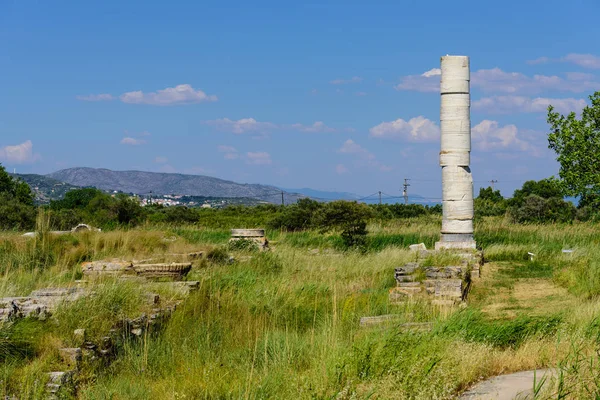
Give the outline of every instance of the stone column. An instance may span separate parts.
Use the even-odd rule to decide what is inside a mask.
[[[476,245],[473,236],[473,186],[470,168],[471,133],[470,120],[470,75],[469,58],[465,56],[443,56],[441,60],[441,102],[440,117],[441,141],[440,164],[442,168],[442,193],[443,215],[440,241],[436,243],[436,249],[475,249]]]

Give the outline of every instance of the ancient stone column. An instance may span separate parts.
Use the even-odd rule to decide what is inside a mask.
[[[436,249],[471,249],[476,247],[473,237],[473,186],[470,168],[471,133],[470,120],[470,75],[469,58],[465,56],[443,56],[441,60],[441,102],[440,117],[441,141],[440,164],[442,168],[442,194],[443,216],[440,242],[436,242]]]

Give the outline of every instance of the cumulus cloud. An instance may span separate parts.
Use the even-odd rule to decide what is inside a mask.
[[[94,102],[101,101],[110,101],[114,99],[114,97],[110,94],[91,94],[89,95],[80,95],[76,96],[76,99],[82,101]]]
[[[361,77],[355,76],[349,79],[337,79],[330,81],[330,84],[337,85],[347,84],[354,83],[359,83],[363,80]]]
[[[529,76],[518,72],[507,72],[497,68],[491,69],[481,69],[471,73],[471,86],[487,92],[514,93],[537,93],[546,90],[553,90],[573,92],[582,92],[597,89],[600,85],[591,74],[566,74],[566,79],[558,76],[538,75]],[[403,77],[400,84],[394,87],[398,90],[404,90],[424,92],[439,92],[441,70],[438,74],[439,69],[433,69],[420,75],[411,75]]]
[[[29,140],[17,145],[8,145],[0,148],[0,162],[11,164],[26,164],[35,162],[39,157],[39,155],[33,153],[33,145],[31,140]]]
[[[155,163],[161,164],[165,164],[169,161],[168,160],[166,157],[162,156],[157,156],[154,160]]]
[[[519,96],[494,96],[479,99],[472,103],[473,109],[491,113],[501,114],[521,112],[528,113],[546,112],[549,105],[552,105],[559,113],[568,113],[572,111],[579,112],[586,106],[586,101],[582,99],[568,98],[544,98],[540,97],[534,98]]]
[[[440,83],[441,69],[435,68],[418,75],[409,75],[402,78],[400,84],[395,86],[396,90],[403,90],[423,92],[439,92],[440,88]]]
[[[247,164],[254,165],[270,165],[272,162],[270,154],[266,152],[247,152],[246,155],[246,160]]]
[[[438,125],[434,122],[422,116],[418,116],[407,121],[400,119],[388,122],[384,122],[371,128],[369,131],[371,137],[390,139],[406,139],[415,142],[424,142],[438,140],[440,133]]]
[[[347,139],[338,150],[339,153],[356,155],[361,158],[370,160],[376,157],[366,149],[361,146],[353,141],[352,139]]]
[[[195,90],[190,84],[182,84],[174,87],[160,90],[153,92],[145,93],[141,91],[134,91],[125,93],[120,96],[120,100],[125,103],[134,104],[143,104],[164,106],[169,105],[178,105],[217,101],[217,97],[214,95],[208,95],[201,90]]]
[[[562,61],[569,62],[584,68],[595,69],[600,69],[600,57],[590,54],[585,54],[571,53],[562,58]]]
[[[237,134],[241,134],[249,132],[258,133],[268,131],[276,128],[277,126],[269,122],[260,122],[252,118],[243,118],[236,121],[228,118],[223,118],[221,119],[205,121],[204,123],[210,126],[212,126],[220,130],[227,131]]]
[[[498,121],[484,120],[472,128],[472,139],[476,148],[482,151],[495,151],[507,149],[521,151],[529,151],[536,152],[530,143],[520,138],[520,134],[518,128],[513,124],[500,126]]]
[[[376,160],[376,156],[365,148],[354,142],[352,139],[347,139],[337,151],[339,153],[351,155],[357,160],[356,164],[359,166],[364,166],[373,167],[378,169],[384,172],[388,172],[392,170],[392,168],[383,164]]]
[[[131,145],[135,146],[142,145],[146,143],[146,141],[142,139],[139,139],[131,137],[125,137],[119,142],[122,144],[127,145]]]
[[[229,160],[231,160],[239,158],[238,150],[235,148],[231,146],[221,145],[218,146],[218,151],[222,153],[224,153],[224,159]]]

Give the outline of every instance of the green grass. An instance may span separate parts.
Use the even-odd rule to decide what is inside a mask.
[[[35,288],[65,285],[80,277],[79,262],[113,257],[133,259],[202,250],[222,256],[198,263],[187,279],[201,281],[200,289],[188,297],[158,334],[119,343],[117,358],[109,367],[82,373],[78,398],[85,399],[299,398],[322,399],[451,398],[482,376],[563,363],[566,369],[579,367],[584,377],[590,375],[589,357],[598,341],[600,274],[597,225],[517,226],[498,219],[485,219],[477,223],[477,243],[484,246],[486,259],[499,267],[487,287],[475,287],[472,305],[454,314],[417,301],[391,306],[387,292],[395,285],[393,269],[417,258],[406,246],[422,242],[430,249],[439,238],[439,217],[370,224],[367,252],[341,251],[339,233],[268,231],[275,248],[269,254],[227,247],[230,225],[212,229],[190,226],[161,228],[149,226],[135,230],[41,238],[34,242],[9,233],[0,235],[0,295],[25,295]],[[61,367],[56,358],[56,347],[74,345],[73,330],[85,327],[91,339],[99,339],[120,319],[152,310],[144,299],[144,292],[159,292],[164,300],[177,300],[179,295],[156,284],[137,285],[133,282],[106,281],[93,285],[95,296],[61,307],[51,321],[1,327],[15,333],[1,335],[0,348],[8,357],[0,361],[0,394],[20,392],[21,398],[36,398],[42,389],[44,372]],[[542,281],[565,287],[582,300],[575,308],[549,309],[531,316],[537,303],[509,298],[502,310],[514,312],[506,317],[485,312],[487,301],[512,290],[521,282]],[[360,316],[398,314],[398,321],[381,327],[359,328]],[[456,265],[461,261],[448,254],[437,254],[424,260],[426,265]],[[432,332],[405,331],[400,323],[433,321]],[[576,388],[579,380],[571,371],[563,381]],[[230,263],[222,255],[229,253],[241,261]],[[573,254],[562,254],[564,248],[575,249]],[[578,338],[576,350],[569,342]],[[536,253],[532,262],[527,252]]]

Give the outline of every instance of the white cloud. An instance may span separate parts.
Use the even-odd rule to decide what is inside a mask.
[[[247,152],[246,155],[247,161],[246,159],[247,164],[256,165],[270,165],[272,162],[270,154],[266,152]]]
[[[164,106],[169,105],[173,105],[190,104],[202,102],[208,102],[217,101],[217,97],[213,95],[208,95],[201,90],[195,90],[190,84],[182,84],[172,88],[168,88],[155,92],[145,93],[141,91],[134,91],[125,93],[120,96],[120,100],[125,103],[134,104],[144,104]]]
[[[366,149],[356,143],[351,139],[347,139],[343,144],[338,151],[339,153],[356,155],[361,158],[366,159],[373,159],[376,157]]]
[[[260,122],[252,118],[243,118],[236,121],[228,118],[205,121],[205,124],[215,127],[220,130],[227,131],[237,134],[241,134],[249,132],[255,133],[259,133],[275,129],[277,126],[269,122]]]
[[[562,58],[562,61],[569,62],[585,68],[594,69],[600,69],[600,57],[590,54],[584,54],[572,53]]]
[[[166,157],[162,156],[157,156],[154,160],[155,163],[161,164],[165,164],[169,161],[168,160]]]
[[[490,69],[480,69],[471,73],[471,86],[487,92],[516,93],[537,93],[546,90],[554,90],[572,92],[582,92],[599,88],[600,84],[594,80],[594,76],[587,74],[566,74],[566,79],[558,76],[537,75],[529,76],[516,72],[506,72],[497,67]],[[403,77],[400,84],[394,86],[398,90],[404,90],[424,92],[439,92],[440,74],[438,69],[433,69],[420,75],[411,75]]]
[[[519,131],[515,125],[511,125],[499,126],[498,121],[484,120],[472,128],[472,139],[476,148],[482,151],[495,151],[508,149],[522,151],[530,151],[535,153],[535,150],[530,143],[520,138]]]
[[[335,168],[336,173],[341,175],[348,172],[348,169],[342,164],[337,164]]]
[[[558,112],[563,113],[568,113],[572,111],[579,112],[586,106],[586,101],[582,99],[568,98],[541,98],[543,97],[532,98],[520,96],[494,96],[479,99],[472,103],[473,109],[495,114],[514,113],[520,112],[527,113],[535,113],[540,112],[545,113],[549,105],[553,105]]]
[[[363,79],[357,76],[355,76],[349,79],[337,79],[330,81],[330,84],[337,85],[355,83],[360,83]]]
[[[385,138],[389,139],[394,138],[400,138],[415,142],[424,142],[437,140],[439,139],[440,131],[438,125],[434,122],[422,116],[418,116],[407,121],[400,119],[388,122],[383,122],[380,124],[373,127],[369,130],[370,136],[378,138]]]
[[[239,158],[238,150],[231,146],[221,145],[218,146],[218,151],[222,153],[224,153],[224,159],[229,160],[231,160]]]
[[[91,94],[89,95],[80,95],[76,96],[76,99],[82,101],[94,102],[101,101],[110,101],[114,99],[114,97],[110,94]]]
[[[365,96],[368,94],[365,92],[356,92],[355,95],[360,97]]]
[[[281,127],[285,129],[287,127],[301,132],[316,133],[325,133],[336,132],[336,129],[326,126],[324,122],[320,121],[317,121],[310,125],[307,126],[299,123]]]
[[[439,68],[434,68],[428,71],[427,71],[420,76],[422,76],[427,78],[437,76],[441,76],[441,69]]]
[[[396,90],[403,90],[423,92],[439,92],[441,69],[435,68],[418,75],[409,75],[402,78],[401,83],[395,86]]]
[[[547,63],[551,61],[550,58],[543,56],[544,57],[539,57],[535,59],[531,60],[527,60],[526,63],[530,65],[534,65],[543,64]]]
[[[16,145],[0,147],[0,162],[11,164],[23,164],[32,163],[39,159],[39,155],[33,153],[33,145],[31,140],[28,140],[23,143]]]
[[[146,143],[146,141],[144,140],[131,137],[124,137],[120,142],[121,144],[128,145],[135,145],[133,146],[142,145]]]
[[[310,125],[305,125],[300,123],[290,124],[277,124],[270,122],[260,122],[253,118],[245,118],[237,120],[232,120],[228,118],[223,118],[221,119],[205,121],[203,123],[207,125],[212,126],[220,130],[230,132],[237,134],[254,133],[266,134],[273,131],[280,130],[292,130],[300,132],[313,133],[328,133],[335,132],[338,130],[330,127],[321,121],[317,121]]]
[[[384,172],[388,172],[392,170],[392,168],[383,164],[376,160],[376,156],[365,148],[356,143],[351,139],[347,139],[337,151],[339,153],[350,155],[354,156],[358,162],[354,163],[358,166],[364,166],[376,168]]]

